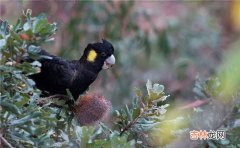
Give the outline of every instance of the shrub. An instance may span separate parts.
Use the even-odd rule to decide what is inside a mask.
[[[57,29],[56,24],[48,22],[46,15],[41,14],[36,17],[31,17],[31,10],[27,10],[23,15],[23,19],[19,19],[16,24],[12,26],[6,21],[1,21],[0,48],[1,46],[1,65],[0,69],[1,73],[1,117],[0,137],[4,146],[16,146],[20,147],[33,146],[37,147],[50,146],[56,147],[67,146],[76,146],[81,147],[94,146],[103,147],[107,146],[114,147],[118,146],[127,147],[132,147],[137,144],[148,145],[146,138],[147,138],[151,131],[158,123],[162,121],[161,116],[165,114],[167,105],[162,105],[160,102],[164,101],[167,97],[163,92],[164,88],[161,84],[153,84],[148,80],[147,87],[148,94],[144,96],[139,88],[136,91],[136,96],[131,105],[126,105],[125,109],[115,110],[113,117],[115,122],[112,130],[102,123],[100,123],[95,127],[80,127],[78,120],[83,125],[93,123],[84,119],[90,115],[98,115],[93,113],[95,108],[91,110],[91,114],[84,113],[83,105],[87,107],[95,104],[99,106],[99,102],[96,101],[99,97],[88,95],[80,97],[79,103],[76,107],[76,111],[77,121],[73,116],[73,112],[62,102],[55,97],[48,97],[46,102],[40,102],[47,98],[40,98],[40,91],[34,87],[35,83],[27,76],[39,72],[41,65],[39,62],[35,61],[31,63],[24,62],[20,62],[22,58],[27,55],[37,60],[39,57],[40,46],[54,39],[52,37]],[[108,111],[110,106],[108,101],[103,98],[103,105]],[[57,101],[58,107],[51,105]],[[107,111],[99,108],[102,112],[103,115]],[[141,137],[143,132],[146,137]],[[49,57],[40,57],[44,59]],[[86,101],[90,97],[92,99]]]

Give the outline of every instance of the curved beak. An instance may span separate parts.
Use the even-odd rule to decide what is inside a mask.
[[[101,67],[104,69],[109,69],[111,67],[115,64],[115,59],[114,55],[111,55],[111,56],[107,58],[104,62],[104,65]]]

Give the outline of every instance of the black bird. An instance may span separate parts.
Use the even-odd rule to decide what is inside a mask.
[[[36,84],[36,87],[44,92],[48,92],[48,95],[52,95],[59,94],[66,95],[67,93],[66,89],[69,89],[74,99],[78,99],[79,95],[86,91],[90,85],[94,82],[97,77],[98,73],[103,69],[107,69],[115,64],[114,49],[111,43],[103,39],[101,42],[93,43],[87,45],[82,56],[79,60],[75,60],[69,61],[57,56],[52,55],[43,50],[40,51],[39,55],[47,56],[51,58],[41,58],[37,60],[41,63],[41,72],[36,74],[30,75],[30,78],[34,80]]]

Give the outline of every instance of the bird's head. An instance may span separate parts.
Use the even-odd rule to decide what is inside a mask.
[[[88,44],[84,51],[83,58],[85,61],[91,65],[94,65],[100,67],[102,69],[107,69],[111,67],[115,64],[115,58],[113,54],[114,54],[114,49],[111,43],[104,39],[103,38],[101,42],[93,43]]]

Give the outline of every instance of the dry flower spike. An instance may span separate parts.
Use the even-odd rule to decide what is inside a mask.
[[[111,105],[110,101],[106,100],[104,96],[97,94],[92,94],[88,93],[90,94],[83,95],[79,97],[76,103],[75,108],[75,116],[78,120],[81,126],[86,125],[93,125],[97,123],[105,117],[109,111],[111,107]]]

